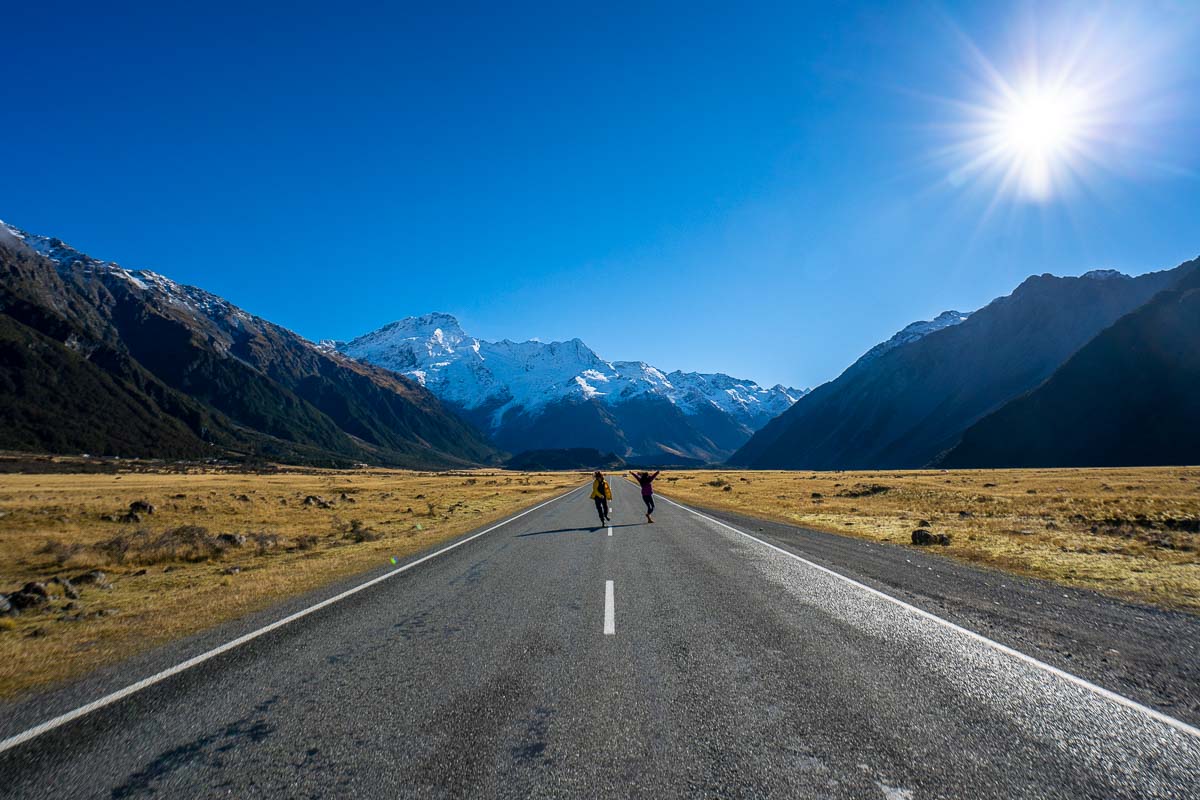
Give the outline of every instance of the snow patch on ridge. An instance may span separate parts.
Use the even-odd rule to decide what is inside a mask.
[[[951,310],[943,312],[932,320],[913,322],[902,329],[886,341],[876,345],[855,362],[855,366],[874,360],[885,353],[902,345],[916,341],[937,331],[960,324],[968,318],[972,312],[960,312]]]

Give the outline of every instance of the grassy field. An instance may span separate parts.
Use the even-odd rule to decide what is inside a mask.
[[[924,548],[966,561],[1164,607],[1200,612],[1200,468],[1134,468],[976,471],[780,472],[709,471],[665,473],[658,484],[661,492],[682,502],[742,513],[875,541],[910,544],[914,529],[950,534],[951,544]]]
[[[0,474],[0,592],[11,593],[31,581],[44,582],[51,600],[14,616],[0,616],[0,697],[11,696],[269,605],[277,600],[401,558],[508,515],[583,482],[585,477],[569,473],[533,474],[494,472],[424,473],[376,470],[346,471],[284,470],[266,474],[209,471],[157,472],[152,470],[105,474]],[[75,580],[70,593],[52,578],[74,578],[98,568],[111,588]],[[136,502],[154,506],[152,511],[129,512]]]
[[[114,473],[0,474],[0,592],[13,592],[29,581],[43,582],[53,599],[15,616],[0,616],[0,697],[11,696],[264,607],[279,600],[427,548],[583,483],[584,476],[568,473],[350,471],[282,470],[261,474],[208,470],[168,471],[144,468]],[[1200,468],[829,473],[710,471],[664,473],[658,485],[663,494],[696,505],[725,509],[872,540],[908,544],[916,527],[951,535],[950,546],[929,548],[946,556],[1170,608],[1200,612]],[[75,580],[72,599],[54,578],[75,578],[99,569],[109,587]],[[133,512],[137,502],[155,507]]]

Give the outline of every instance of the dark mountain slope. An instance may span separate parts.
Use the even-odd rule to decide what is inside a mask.
[[[0,407],[23,426],[21,436],[0,434],[0,445],[67,452],[83,450],[153,456],[231,454],[310,463],[349,463],[356,461],[405,466],[463,465],[493,459],[496,451],[429,393],[398,375],[322,351],[291,332],[242,311],[218,297],[144,271],[131,272],[76,252],[59,241],[0,229],[0,312],[11,321],[5,328],[7,354],[1,378],[13,389],[0,397]],[[144,409],[136,442],[108,441],[96,431],[128,430],[133,408]],[[109,388],[98,396],[108,399],[94,413],[79,407],[84,383]],[[17,358],[17,352],[40,340],[37,335],[61,344],[34,361]],[[62,421],[56,431],[43,423],[48,419]],[[146,419],[157,419],[157,429],[146,428]],[[30,403],[31,397],[44,398],[36,410]],[[69,400],[70,385],[80,384]],[[95,371],[108,375],[107,385]]]
[[[859,468],[915,468],[925,466],[958,442],[963,431],[978,419],[1041,383],[1064,361],[1099,332],[1181,278],[1183,268],[1131,278],[1103,271],[1072,279],[1045,275],[1028,278],[1011,295],[998,299],[961,322],[855,363],[835,380],[814,390],[766,427],[731,458],[729,463],[759,468],[847,469]]]
[[[1200,464],[1200,268],[1193,268],[1187,278],[1104,330],[1065,363],[1045,383],[974,424],[963,434],[962,441],[941,460],[946,467],[1001,467],[1122,466]]]
[[[88,452],[100,455],[144,453],[175,458],[198,458],[211,455],[211,447],[205,444],[191,427],[164,412],[147,392],[139,391],[129,378],[121,379],[90,362],[65,345],[5,315],[0,317],[0,404],[0,447],[5,449],[58,452]]]

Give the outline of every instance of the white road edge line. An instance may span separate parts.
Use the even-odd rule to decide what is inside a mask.
[[[121,700],[142,690],[249,642],[261,636],[336,603],[369,587],[387,580],[495,530],[549,504],[565,498],[587,486],[581,486],[552,498],[506,519],[486,529],[315,604],[155,674],[8,738],[0,742],[0,754],[54,729]]]
[[[603,631],[605,635],[615,635],[615,615],[614,582],[607,579],[605,587],[605,600],[604,629]]]
[[[1140,713],[1192,737],[1200,738],[1200,728],[1191,725],[1038,659],[945,619],[763,540],[714,518],[662,496],[667,502],[706,520],[740,535],[907,610],[916,615],[948,628],[1041,670],[1070,682],[1101,697]]]

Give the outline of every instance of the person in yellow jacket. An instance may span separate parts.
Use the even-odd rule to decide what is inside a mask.
[[[601,527],[610,519],[609,512],[609,502],[612,498],[612,493],[608,482],[603,475],[601,471],[595,471],[594,476],[590,498],[591,497],[594,501],[599,516]]]

